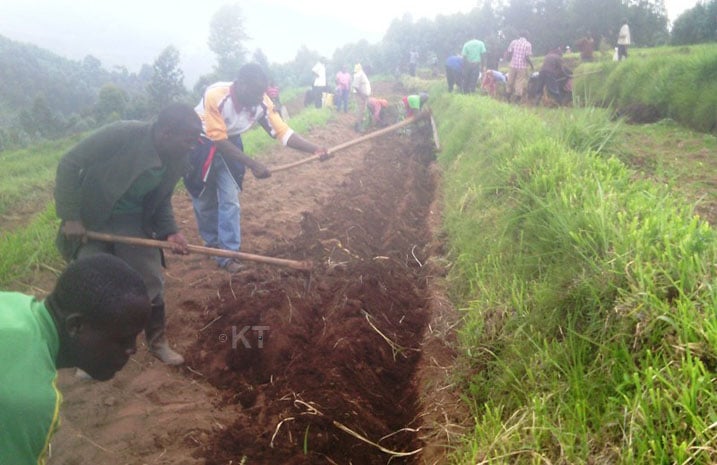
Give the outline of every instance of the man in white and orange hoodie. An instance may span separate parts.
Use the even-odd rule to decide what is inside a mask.
[[[308,141],[293,131],[275,110],[272,101],[265,93],[268,86],[268,79],[264,71],[258,64],[250,63],[240,67],[237,78],[232,82],[218,82],[209,86],[195,109],[202,121],[203,133],[197,146],[190,155],[191,170],[184,177],[185,185],[192,196],[193,205],[200,235],[207,246],[238,252],[241,244],[239,195],[246,167],[250,169],[255,177],[260,179],[269,177],[271,173],[263,163],[249,157],[244,151],[240,135],[259,123],[272,138],[280,140],[283,145],[305,152],[319,155],[322,161],[328,158],[326,149]],[[233,274],[242,266],[231,258],[217,257],[218,266]]]

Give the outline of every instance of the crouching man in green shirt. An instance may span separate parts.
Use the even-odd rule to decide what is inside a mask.
[[[59,410],[62,397],[56,386],[57,368],[79,367],[97,380],[109,380],[125,365],[131,355],[136,352],[136,337],[145,327],[152,308],[146,287],[140,275],[122,260],[109,254],[99,254],[73,261],[60,276],[51,294],[43,301],[20,293],[0,292],[0,464],[17,465],[45,464],[50,439],[58,424]]]

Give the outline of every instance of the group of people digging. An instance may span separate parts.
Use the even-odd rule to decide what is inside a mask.
[[[328,94],[325,59],[321,59],[313,66],[314,81],[311,89],[307,91],[304,101],[305,105],[313,104],[318,108],[325,106],[333,107],[338,111],[348,112],[349,95],[354,95],[356,110],[356,119],[354,123],[354,129],[358,132],[364,132],[372,127],[381,128],[396,122],[398,116],[389,100],[373,94],[370,80],[362,65],[358,63],[354,64],[353,75],[349,74],[346,66],[342,65],[335,75],[335,88],[332,94]],[[426,92],[403,97],[402,100],[405,117],[411,117],[415,111],[419,111],[428,98]],[[322,98],[321,95],[332,95],[331,99]]]
[[[165,334],[163,250],[88,239],[88,231],[167,241],[175,253],[187,254],[188,245],[174,218],[171,199],[176,184],[183,176],[192,200],[200,234],[207,246],[236,251],[241,244],[239,194],[246,166],[259,179],[272,175],[266,166],[244,154],[240,136],[257,123],[284,145],[328,160],[328,150],[299,136],[279,117],[265,91],[270,83],[260,65],[244,64],[234,81],[211,84],[195,108],[184,104],[169,104],[153,122],[122,121],[103,127],[70,149],[58,163],[55,191],[56,212],[61,221],[56,246],[69,264],[59,277],[52,292],[43,300],[13,292],[0,292],[0,464],[31,464],[45,462],[51,437],[57,426],[61,396],[56,387],[57,368],[77,367],[79,376],[110,380],[137,350],[136,337],[144,330],[149,352],[167,365],[183,364],[184,358],[171,347]],[[221,257],[216,265],[235,273],[241,264]],[[187,153],[192,167],[187,171]]]
[[[195,107],[179,103],[169,104],[152,122],[120,121],[100,128],[61,156],[57,169],[54,195],[57,215],[61,221],[56,240],[57,249],[69,263],[44,301],[18,292],[0,292],[0,464],[26,464],[45,463],[51,438],[57,426],[61,396],[56,386],[58,368],[77,368],[76,376],[103,381],[112,378],[137,350],[137,336],[144,331],[149,353],[168,365],[181,365],[184,357],[172,348],[167,337],[163,268],[166,260],[162,249],[97,239],[99,234],[165,241],[174,253],[186,254],[191,248],[175,220],[171,199],[180,178],[190,194],[200,236],[208,247],[238,253],[241,243],[239,194],[247,167],[259,180],[272,175],[268,167],[244,153],[241,135],[257,124],[283,145],[312,155],[322,161],[330,158],[329,150],[300,136],[280,116],[266,90],[270,88],[266,73],[257,63],[242,65],[234,81],[210,84]],[[421,109],[428,95],[405,96],[404,103],[408,116]],[[231,274],[240,271],[242,263],[219,255],[215,265]]]
[[[517,39],[512,40],[502,57],[508,63],[509,71],[505,74],[497,69],[497,57],[492,64],[487,62],[486,56],[488,52],[484,42],[477,39],[472,39],[464,43],[461,53],[448,57],[445,62],[445,72],[449,92],[453,92],[455,86],[463,93],[472,93],[476,91],[480,80],[480,89],[490,96],[504,98],[511,102],[529,101],[538,104],[543,97],[545,88],[548,95],[562,105],[571,98],[571,71],[566,65],[562,56],[563,52],[561,47],[553,49],[546,56],[540,69],[537,73],[531,59],[533,54],[527,31],[521,31]]]
[[[561,105],[572,100],[572,72],[563,59],[563,47],[555,47],[546,54],[540,69],[536,72],[532,60],[532,45],[528,39],[528,31],[521,31],[516,39],[512,40],[502,57],[508,63],[509,71],[505,74],[499,71],[497,58],[491,63],[485,58],[489,53],[483,41],[476,39],[472,39],[465,42],[460,53],[448,57],[445,62],[445,73],[449,93],[457,88],[464,93],[474,93],[478,86],[478,80],[481,76],[480,89],[492,97],[504,98],[511,102],[528,102],[538,105],[545,95]],[[632,41],[627,18],[623,18],[616,43],[614,61],[620,61],[626,59]],[[577,45],[582,61],[592,61],[595,42],[591,35],[579,39]]]

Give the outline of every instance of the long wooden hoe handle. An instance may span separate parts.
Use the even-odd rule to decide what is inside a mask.
[[[438,132],[436,124],[432,114],[430,116],[430,120],[432,128],[434,147],[437,152],[440,152],[441,150]]]
[[[302,271],[310,271],[313,267],[312,263],[308,261],[298,261],[271,257],[253,254],[193,245],[189,244],[188,250],[196,253],[213,256],[219,256],[257,262],[274,265],[283,266]],[[174,246],[170,242],[151,239],[142,238],[87,231],[86,236],[90,239],[106,242],[112,242],[156,248],[170,249]]]
[[[430,116],[430,112],[422,112],[417,115],[406,119],[400,122],[351,140],[328,149],[326,153],[331,154],[385,134]],[[313,155],[294,162],[269,168],[270,172],[272,173],[292,168],[319,159],[321,155]]]

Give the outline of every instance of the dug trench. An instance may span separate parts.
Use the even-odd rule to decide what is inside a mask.
[[[165,284],[168,335],[172,346],[185,355],[186,365],[169,368],[148,354],[144,342],[125,368],[107,383],[76,380],[73,370],[60,370],[58,385],[64,396],[60,428],[53,441],[51,465],[73,465],[84,463],[201,465],[205,464],[376,463],[443,464],[446,454],[470,424],[451,378],[455,356],[454,328],[460,319],[444,291],[446,262],[442,259],[440,177],[430,135],[413,127],[351,146],[326,162],[310,162],[259,181],[248,174],[241,197],[242,251],[274,257],[310,261],[315,265],[311,273],[246,261],[244,270],[232,276],[217,268],[212,258],[197,254],[181,256],[168,254]],[[330,121],[306,135],[312,140],[330,148],[361,136],[353,130],[354,115],[335,112]],[[173,198],[175,217],[190,243],[201,244],[188,195],[180,189]],[[303,155],[276,145],[260,158],[270,167],[294,162]],[[376,93],[398,103],[401,95],[391,83],[376,83]],[[54,275],[49,275],[33,283],[36,288],[51,289]],[[394,457],[396,452],[417,452],[412,455]]]
[[[183,256],[167,255],[165,290],[168,335],[173,346],[187,357],[187,365],[168,368],[147,353],[145,343],[113,380],[102,383],[77,380],[73,370],[60,370],[58,385],[64,396],[60,428],[54,437],[49,465],[106,464],[157,464],[161,465],[334,463],[341,464],[402,463],[433,465],[447,462],[446,455],[473,426],[450,373],[456,370],[455,330],[461,319],[444,292],[446,261],[442,258],[440,169],[435,165],[429,138],[405,133],[390,134],[349,148],[325,163],[309,163],[259,181],[247,175],[242,200],[243,251],[283,258],[312,260],[315,266],[311,274],[247,262],[245,271],[233,276],[219,270],[210,258],[194,254]],[[323,146],[334,147],[360,135],[353,131],[353,115],[336,113],[328,123],[306,135]],[[173,198],[175,217],[190,243],[201,244],[188,195],[180,189]],[[41,267],[29,283],[33,293],[44,295],[53,287],[57,273]],[[297,161],[297,152],[274,147],[260,158],[270,167]],[[398,103],[402,91],[389,83],[376,82],[376,94]],[[394,457],[391,453],[419,451],[406,457]]]
[[[429,266],[425,266],[433,252],[429,224],[436,185],[431,139],[421,128],[413,127],[401,134],[388,135],[364,155],[363,163],[351,172],[336,190],[310,211],[301,212],[301,231],[293,240],[273,248],[269,255],[311,261],[315,266],[310,273],[265,267],[248,269],[235,275],[219,292],[214,311],[189,353],[187,365],[222,391],[221,404],[241,406],[233,423],[215,435],[199,452],[211,464],[246,463],[308,464],[323,463],[384,464],[393,457],[391,463],[415,463],[423,446],[419,433],[422,423],[415,371],[422,354],[422,340],[430,319],[428,292]]]

